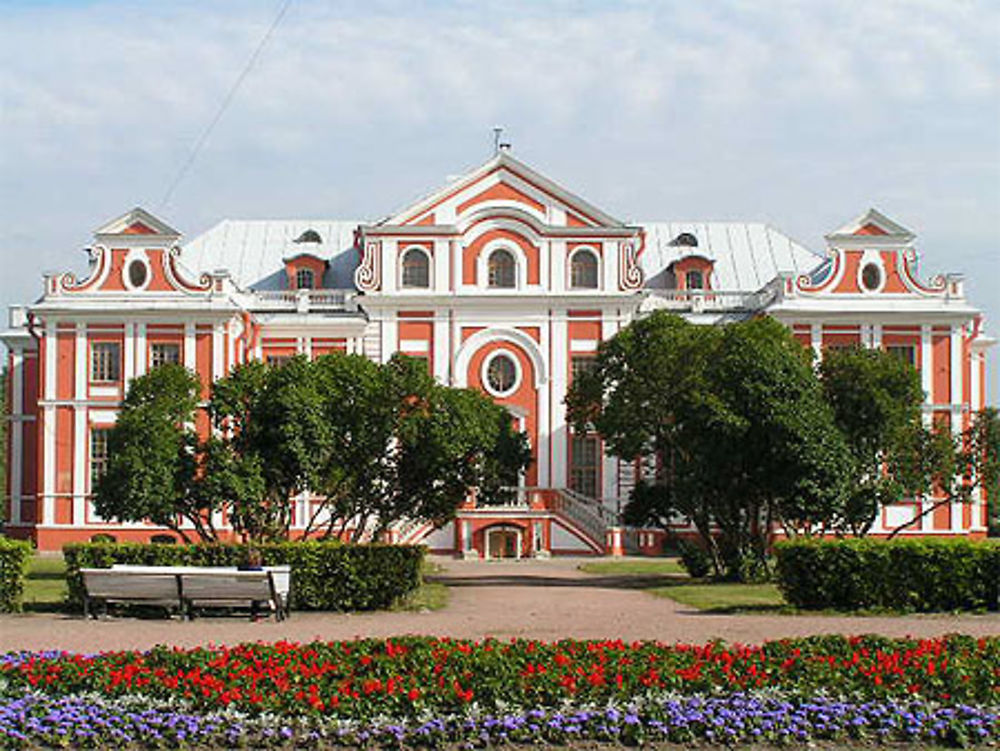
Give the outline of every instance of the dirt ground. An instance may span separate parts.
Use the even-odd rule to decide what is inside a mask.
[[[475,638],[494,636],[502,638],[521,637],[555,640],[568,637],[591,638],[653,639],[669,642],[703,642],[717,637],[732,642],[755,643],[768,639],[822,633],[932,636],[956,631],[976,635],[1000,634],[1000,615],[862,617],[805,615],[710,614],[640,591],[627,578],[589,575],[578,571],[579,558],[541,561],[472,562],[438,558],[444,570],[436,578],[450,587],[450,603],[442,610],[430,612],[384,612],[364,614],[293,613],[292,619],[279,623],[269,620],[252,622],[243,616],[201,618],[196,620],[115,618],[97,621],[66,614],[0,615],[0,651],[62,649],[77,652],[150,647],[157,644],[188,646],[274,640],[312,641],[415,634]]]

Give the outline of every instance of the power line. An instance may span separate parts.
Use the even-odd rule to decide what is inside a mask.
[[[284,0],[275,18],[263,36],[243,69],[229,90],[216,113],[200,136],[165,193],[159,205],[160,210],[168,203],[173,193],[192,165],[214,129],[233,100],[235,95],[259,57],[270,38],[278,26],[292,3],[292,0]]]

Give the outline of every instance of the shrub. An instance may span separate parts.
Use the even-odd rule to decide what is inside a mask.
[[[922,612],[997,610],[1000,594],[1000,545],[992,541],[977,542],[965,539],[906,539],[889,542],[874,539],[810,540],[781,541],[775,546],[779,586],[788,602],[800,608],[813,609],[831,608],[849,610],[883,608]]]
[[[678,550],[681,560],[682,565],[691,577],[700,578],[707,576],[710,572],[712,568],[711,558],[707,552],[698,544],[687,540],[680,540],[678,544]]]
[[[254,545],[261,553],[265,565],[290,565],[292,572],[291,607],[302,610],[370,610],[386,608],[418,587],[425,549],[421,547],[377,544],[367,545],[344,545],[338,542],[295,541]],[[117,564],[151,565],[236,566],[244,562],[248,551],[247,546],[226,544],[190,545],[82,543],[63,546],[67,569],[68,601],[77,608],[82,606],[83,586],[79,568],[102,568]]]
[[[23,593],[28,564],[32,553],[31,545],[27,542],[5,538],[0,538],[0,612],[20,612],[22,608]]]

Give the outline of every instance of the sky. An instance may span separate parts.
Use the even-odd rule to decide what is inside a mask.
[[[642,2],[334,1],[294,0],[192,164],[165,203],[163,198],[282,6],[282,0],[175,0],[164,2],[59,0],[0,1],[0,305],[30,301],[39,295],[43,270],[83,270],[93,228],[139,204],[192,237],[225,218],[327,218],[373,220],[391,213],[491,156],[493,125],[502,125],[517,157],[622,220],[765,220],[812,249],[822,249],[824,235],[872,206],[917,233],[922,273],[964,272],[969,299],[984,311],[994,337],[1000,329],[1000,2],[961,0],[742,0]],[[990,401],[999,402],[996,347],[990,359]]]

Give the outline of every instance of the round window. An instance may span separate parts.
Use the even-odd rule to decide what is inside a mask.
[[[129,281],[132,287],[136,288],[140,288],[146,283],[148,272],[145,263],[139,260],[133,260],[129,265],[127,270]]]
[[[490,390],[497,395],[506,395],[514,390],[517,380],[517,366],[509,355],[501,353],[496,355],[490,360],[487,370],[487,384]]]
[[[880,269],[875,263],[868,263],[863,267],[861,277],[864,288],[870,291],[876,291],[881,284],[882,274]]]

